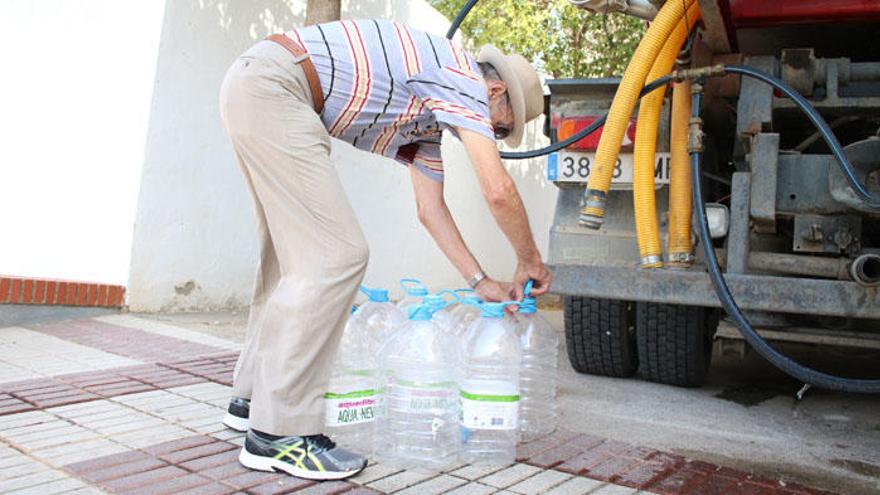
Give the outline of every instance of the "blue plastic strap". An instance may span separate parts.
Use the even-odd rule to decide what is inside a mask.
[[[462,297],[457,294],[457,291],[443,290],[435,294],[442,297],[443,297],[447,304],[460,303],[462,302]],[[447,301],[445,297],[447,295],[451,296],[452,300],[451,302]]]
[[[463,298],[462,303],[462,304],[474,306],[478,306],[482,304],[482,300],[479,296],[473,295],[475,296],[470,296]]]
[[[530,295],[533,288],[534,282],[531,278],[526,283],[524,287],[524,296],[527,297]]]
[[[485,302],[480,305],[481,311],[481,317],[486,318],[503,318],[505,314],[505,308],[509,306],[515,306],[519,307],[520,303],[516,301],[506,301],[502,302],[497,302],[491,303]]]
[[[431,294],[423,297],[423,305],[429,308],[432,313],[443,309],[449,304],[441,294]]]
[[[460,304],[473,305],[471,306],[479,305],[482,301],[473,289],[457,289],[453,291],[458,297],[458,301]]]
[[[458,304],[466,304],[469,306],[478,306],[484,301],[477,294],[473,289],[456,289],[453,291],[457,297],[458,295]]]
[[[425,304],[419,305],[412,305],[408,306],[407,310],[408,314],[408,319],[414,321],[427,321],[431,320],[434,311],[432,309],[429,305]]]
[[[363,285],[360,286],[360,291],[366,295],[371,302],[377,302],[381,303],[389,301],[389,297],[388,290],[384,289],[373,288],[369,288]]]
[[[412,296],[421,297],[428,295],[429,293],[427,286],[418,279],[405,278],[400,280],[400,287],[404,293]]]
[[[536,299],[530,297],[526,297],[520,304],[519,308],[518,313],[523,314],[531,314],[537,312]]]

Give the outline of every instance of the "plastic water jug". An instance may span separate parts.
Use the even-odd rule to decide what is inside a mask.
[[[519,370],[521,362],[521,348],[514,323],[505,317],[505,307],[515,303],[482,303],[480,318],[475,321],[465,334],[463,345],[465,374],[460,387],[462,440],[462,461],[475,464],[506,465],[514,462],[518,435],[519,385]]]
[[[369,298],[349,318],[339,347],[325,400],[325,421],[327,432],[338,443],[366,455],[371,452],[373,443],[373,421],[377,412],[378,401],[377,392],[378,349],[386,337],[406,321],[404,314],[389,301],[387,290],[362,287],[361,291]]]
[[[406,314],[409,306],[414,305],[421,304],[424,297],[429,295],[429,290],[422,282],[416,279],[406,278],[400,280],[400,286],[404,296],[398,301],[397,306],[399,308]]]
[[[461,357],[458,342],[447,332],[442,331],[432,319],[432,308],[427,305],[416,305],[409,308],[409,321],[390,336],[380,349],[380,386],[383,391],[382,409],[376,422],[375,456],[379,462],[385,462],[405,468],[426,468],[441,471],[455,463],[460,446],[458,384]]]
[[[458,289],[460,290],[453,291],[460,296],[460,302],[450,310],[453,321],[453,334],[459,338],[463,338],[466,332],[470,327],[480,316],[480,309],[481,299],[471,290]]]
[[[451,312],[446,309],[449,304],[443,295],[449,291],[445,291],[440,293],[425,296],[423,300],[423,304],[428,306],[432,313],[432,321],[438,325],[442,331],[452,334],[455,327],[455,321]]]
[[[520,399],[519,422],[520,440],[529,441],[546,435],[554,431],[557,425],[557,415],[556,404],[558,335],[554,328],[537,312],[536,300],[528,295],[531,289],[531,282],[526,285],[526,296],[521,303],[517,315],[517,330],[522,350],[522,364],[520,374]]]

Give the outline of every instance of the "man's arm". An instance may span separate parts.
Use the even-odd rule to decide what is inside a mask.
[[[513,282],[517,300],[522,298],[524,284],[530,279],[534,280],[533,294],[538,295],[548,292],[552,276],[543,263],[533,237],[523,203],[514,183],[501,162],[496,143],[481,134],[458,126],[456,132],[463,143],[477,175],[483,195],[497,223],[511,244],[518,257],[518,263]]]
[[[443,183],[428,178],[414,166],[409,166],[415,194],[418,214],[419,219],[441,250],[460,273],[464,279],[468,279],[481,270],[480,265],[465,244],[443,197]],[[476,290],[483,300],[492,301],[502,301],[510,298],[510,288],[508,284],[503,284],[487,277],[477,285]]]

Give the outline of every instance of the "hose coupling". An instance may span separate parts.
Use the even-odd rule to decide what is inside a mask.
[[[663,268],[662,256],[655,254],[641,257],[640,262],[640,266],[645,269],[656,268]]]
[[[703,130],[702,132],[703,120],[699,117],[691,117],[689,120],[688,143],[688,154],[697,153],[701,153],[705,150],[703,141],[704,135]]]
[[[681,82],[685,80],[697,80],[706,77],[716,77],[725,75],[725,67],[721,64],[696,68],[684,69],[680,69],[673,71],[672,75],[674,82]]]
[[[607,196],[604,191],[595,189],[586,189],[584,196],[584,200],[579,219],[580,224],[592,229],[599,229],[604,222],[604,215]]]
[[[853,279],[860,285],[867,287],[875,287],[880,285],[880,254],[870,253],[858,256],[850,265],[850,273]]]
[[[694,260],[694,255],[689,252],[670,252],[668,255],[668,259],[667,266],[675,268],[682,268],[691,266]]]

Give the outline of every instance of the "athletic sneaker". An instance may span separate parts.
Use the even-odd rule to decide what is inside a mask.
[[[231,398],[225,415],[222,422],[228,427],[241,432],[246,432],[249,427],[249,418],[250,400],[241,398],[235,397]]]
[[[367,466],[367,460],[362,456],[338,447],[326,435],[295,436],[276,437],[252,430],[248,431],[244,445],[239,456],[240,463],[249,468],[262,471],[282,471],[297,477],[313,480],[338,480],[350,477],[362,471]]]

